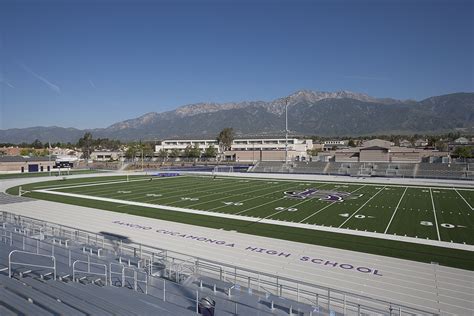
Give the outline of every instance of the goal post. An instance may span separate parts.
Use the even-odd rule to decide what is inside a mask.
[[[214,175],[217,173],[230,173],[234,172],[233,166],[215,166],[212,172],[213,176]]]

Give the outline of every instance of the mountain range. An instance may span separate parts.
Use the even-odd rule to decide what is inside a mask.
[[[457,93],[431,97],[421,101],[384,98],[375,98],[365,94],[346,91],[330,92],[320,92],[301,90],[286,97],[267,102],[263,101],[250,101],[231,103],[199,103],[182,106],[171,111],[147,113],[137,118],[127,120],[113,124],[108,127],[82,130],[73,128],[54,127],[36,127],[0,130],[0,143],[30,143],[37,139],[46,142],[75,142],[86,132],[91,132],[94,138],[107,138],[125,140],[151,140],[169,138],[215,138],[219,131],[226,127],[232,127],[237,135],[244,136],[284,135],[285,127],[285,107],[288,106],[288,120],[290,133],[302,135],[337,136],[350,136],[384,134],[438,133],[452,131],[465,131],[472,132],[474,128],[474,93]]]

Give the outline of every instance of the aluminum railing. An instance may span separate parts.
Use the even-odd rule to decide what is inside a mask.
[[[174,273],[173,267],[178,267],[180,263],[195,264],[195,273],[216,278],[221,280],[225,279],[252,290],[256,294],[263,294],[267,293],[318,306],[326,306],[329,310],[336,309],[341,312],[348,311],[355,313],[377,313],[384,314],[396,311],[401,315],[436,315],[440,312],[436,310],[425,310],[390,301],[302,281],[275,275],[207,259],[188,255],[167,249],[163,249],[132,242],[128,243],[118,242],[113,243],[100,234],[86,231],[67,226],[18,215],[3,211],[0,218],[5,222],[26,227],[33,225],[42,225],[46,228],[45,233],[54,232],[62,236],[67,236],[76,242],[90,244],[102,247],[106,251],[110,251],[116,254],[122,254],[135,257],[146,262],[145,267],[155,263],[157,258],[167,263],[165,273]]]
[[[49,255],[37,254],[29,252],[17,250],[14,250],[9,253],[8,260],[8,272],[10,279],[13,275],[12,268],[13,265],[24,267],[31,267],[52,270],[54,280],[56,280],[56,257]],[[30,257],[44,258],[51,259],[52,265],[45,265],[29,263],[32,258]],[[29,257],[30,260],[17,261],[13,261],[13,255],[17,255],[21,254],[24,256]]]

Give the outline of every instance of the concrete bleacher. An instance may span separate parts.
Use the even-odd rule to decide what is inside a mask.
[[[270,161],[266,162],[260,162],[254,167],[253,172],[268,173],[279,173],[288,172],[288,170],[283,162],[277,162]]]
[[[328,164],[327,162],[296,162],[292,164],[293,166],[293,172],[296,173],[306,174],[307,173],[320,174],[324,174],[326,168]]]
[[[324,314],[341,315],[349,313],[361,315],[385,314],[394,308],[394,303],[291,279],[189,256],[116,238],[108,239],[110,234],[97,234],[0,211],[0,315],[197,315],[200,298],[208,297],[216,302],[216,315],[311,315]],[[398,310],[404,310],[406,315],[425,313],[407,306],[400,306]],[[37,231],[42,231],[39,239]]]
[[[250,172],[277,173],[314,174],[341,175],[356,177],[392,177],[415,178],[463,179],[468,180],[474,180],[474,163],[465,164],[419,163],[399,163],[377,162],[370,163],[350,162],[291,162],[285,168],[285,164],[281,162],[259,162]]]
[[[27,223],[14,217],[13,220],[0,222],[0,315],[195,315],[198,307],[198,299],[207,296],[216,301],[216,315],[289,315],[290,310],[293,315],[306,315],[303,311],[297,311],[303,307],[306,312],[315,308],[310,304],[288,300],[288,306],[271,306],[264,300],[265,294],[254,292],[232,282],[194,273],[186,273],[186,267],[182,265],[180,269],[166,262],[151,262],[140,247],[132,250],[119,249],[107,246],[107,240],[92,236],[87,236],[82,232],[71,233],[63,229],[54,229],[34,223]],[[42,227],[44,238],[38,239],[31,237],[32,227]],[[65,236],[69,236],[67,246],[63,241],[60,245],[57,240],[64,240]],[[112,270],[111,266],[122,267],[122,272]],[[155,259],[160,260],[164,257],[157,254]],[[101,265],[106,267],[105,273],[100,269]],[[136,276],[140,274],[147,276],[143,279]],[[54,268],[49,262],[54,258]],[[131,255],[144,255],[139,258]],[[171,261],[176,263],[176,257]]]
[[[451,179],[464,179],[467,177],[466,166],[465,164],[440,164],[420,163],[417,170],[416,177],[423,178],[430,178]]]

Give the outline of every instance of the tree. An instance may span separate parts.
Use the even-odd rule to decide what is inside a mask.
[[[200,158],[201,154],[201,152],[200,148],[198,144],[195,144],[192,148],[190,154],[191,152],[191,156],[189,157],[196,158]]]
[[[234,133],[233,128],[224,128],[219,134],[217,138],[217,141],[221,150],[221,152],[223,152],[231,148],[232,143],[234,139]]]
[[[184,157],[188,157],[187,158],[191,157],[192,147],[193,146],[189,145],[184,149]]]
[[[438,137],[434,136],[429,136],[428,139],[428,146],[433,147],[435,147],[437,142],[439,139]]]
[[[212,145],[211,145],[205,149],[204,156],[208,158],[215,158],[217,155],[217,149]]]
[[[356,147],[356,145],[353,139],[350,139],[348,143],[348,146],[351,147]]]
[[[134,159],[136,157],[137,151],[136,145],[130,145],[127,149],[125,153],[125,157],[128,159]]]
[[[83,157],[86,159],[90,159],[90,155],[93,149],[93,138],[91,133],[90,132],[86,132],[83,137],[82,137],[78,140],[77,147],[81,148],[83,153]]]
[[[460,146],[456,148],[453,154],[461,158],[472,158],[473,156],[474,147],[470,146]]]
[[[148,157],[150,158],[154,156],[154,152],[153,145],[150,143],[144,143],[141,146],[142,151],[143,149],[143,155],[144,157]]]
[[[439,141],[438,140],[435,144],[435,148],[440,151],[446,151],[448,150],[448,146],[445,142]]]
[[[28,148],[24,148],[20,150],[20,155],[23,156],[29,156],[32,151],[32,150]]]
[[[36,149],[40,149],[44,147],[43,146],[42,142],[37,139],[31,144],[31,148],[32,147]]]
[[[321,153],[322,149],[318,148],[312,148],[314,149],[309,149],[307,150],[307,154],[311,156],[317,156],[320,151]]]
[[[180,156],[180,150],[176,148],[173,148],[170,153],[169,156],[169,157],[176,158]]]
[[[158,157],[163,159],[161,160],[164,161],[165,161],[168,155],[167,151],[164,149],[160,149],[160,151],[158,153]]]
[[[48,156],[49,154],[49,150],[47,149],[43,149],[42,151],[38,151],[37,154],[37,156],[44,157]]]

